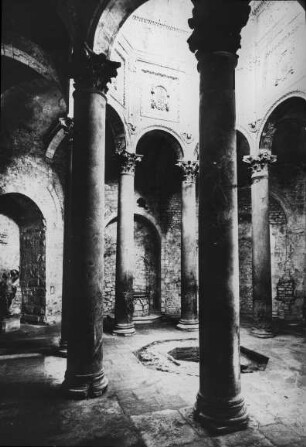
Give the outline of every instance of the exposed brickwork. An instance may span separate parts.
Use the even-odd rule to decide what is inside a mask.
[[[162,230],[161,243],[157,240],[157,230],[153,229],[151,223],[144,223],[143,219],[136,219],[135,228],[135,261],[134,288],[135,292],[145,292],[149,298],[151,309],[159,310],[167,314],[180,314],[181,274],[181,256],[180,252],[181,240],[181,195],[177,193],[165,198],[148,194],[140,194],[136,190],[135,195],[135,205],[140,197],[145,200],[146,211],[160,226]],[[105,250],[104,309],[106,313],[112,313],[114,308],[115,286],[115,277],[116,223],[112,223],[106,227]],[[118,187],[116,183],[106,184],[105,191],[106,208],[105,213],[106,222],[117,214]],[[135,212],[139,209],[135,206]],[[141,306],[138,302],[139,311]]]
[[[305,224],[299,211],[304,179],[294,179],[294,189],[282,186],[282,193],[286,201],[290,200],[291,210],[287,209],[287,216],[278,201],[270,196],[270,210],[269,214],[270,226],[271,258],[273,313],[276,317],[290,319],[301,318],[305,293],[305,286],[302,278],[305,247]],[[250,189],[239,190],[239,249],[240,271],[240,291],[241,313],[251,314],[252,310],[252,253],[251,202]],[[279,183],[275,178],[271,181],[279,187]],[[293,181],[288,179],[289,183]]]
[[[63,192],[57,176],[44,161],[37,157],[26,156],[14,159],[6,167],[0,178],[0,194],[15,194],[27,201],[23,213],[20,209],[20,218],[29,209],[28,200],[32,201],[42,215],[45,230],[41,228],[41,223],[38,227],[34,226],[31,230],[19,222],[20,234],[20,247],[21,253],[19,271],[28,271],[23,277],[21,273],[20,285],[25,307],[22,312],[27,315],[26,319],[36,323],[43,321],[51,323],[59,320],[61,313],[62,279],[63,227]],[[45,238],[38,237],[35,243],[32,237],[36,230],[45,232]],[[41,279],[39,284],[29,286],[28,281],[34,277]],[[34,247],[29,251],[29,239],[33,241]],[[12,244],[12,253],[16,253],[16,246]],[[46,253],[42,254],[42,247]],[[32,236],[28,234],[33,232]]]
[[[46,311],[46,257],[45,228],[42,221],[36,221],[31,226],[27,225],[22,228],[20,234],[20,284],[22,292],[22,319],[26,321],[35,322],[44,322]]]

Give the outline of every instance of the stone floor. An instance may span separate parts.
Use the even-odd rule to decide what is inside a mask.
[[[60,385],[64,376],[66,359],[57,356],[52,347],[58,343],[59,328],[22,325],[21,331],[0,335],[0,445],[84,446],[123,447],[131,446],[166,447],[174,446],[241,447],[306,447],[306,394],[305,330],[293,326],[281,329],[277,337],[270,339],[257,339],[251,336],[247,323],[241,330],[241,345],[270,357],[266,370],[241,375],[242,390],[246,400],[251,418],[249,428],[242,432],[212,437],[192,418],[192,409],[198,388],[198,376],[161,371],[144,366],[133,353],[153,341],[187,338],[197,335],[176,330],[173,322],[162,321],[151,326],[147,325],[138,328],[135,336],[127,338],[116,337],[106,333],[104,341],[104,366],[109,379],[108,391],[100,398],[82,401],[65,400],[60,393]]]

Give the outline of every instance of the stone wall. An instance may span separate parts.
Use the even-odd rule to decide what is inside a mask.
[[[20,285],[22,293],[22,307],[21,305],[22,320],[27,322],[40,323],[44,322],[46,318],[46,252],[45,229],[43,222],[38,221],[22,227],[20,233]]]
[[[27,203],[33,202],[42,216],[44,228],[40,225],[34,229],[31,237],[41,231],[45,232],[44,240],[45,252],[43,256],[39,243],[33,242],[34,245],[32,255],[27,255],[25,248],[29,234],[26,225],[19,223],[22,244],[20,244],[21,256],[20,261],[24,265],[28,263],[28,256],[32,259],[37,256],[37,263],[44,264],[45,272],[45,280],[38,281],[41,285],[36,285],[39,289],[38,294],[41,298],[41,286],[45,291],[45,298],[37,299],[45,309],[39,313],[39,318],[34,317],[30,318],[28,313],[27,319],[37,323],[42,321],[50,323],[60,320],[61,310],[62,284],[63,242],[63,192],[58,177],[50,167],[40,158],[29,156],[23,156],[13,159],[3,170],[0,180],[0,196],[17,195],[24,198],[25,202],[24,211],[17,217],[22,218],[22,214],[32,210]],[[28,285],[21,280],[20,285],[28,289]],[[28,290],[24,292],[26,298],[32,293]],[[42,279],[41,272],[38,276]]]
[[[10,218],[5,215],[0,213],[0,278],[2,278],[2,274],[13,269],[18,270],[20,269],[20,233],[18,225]],[[21,294],[20,282],[18,280],[17,284],[17,291],[14,299],[11,305],[10,310],[12,314],[20,314],[21,312],[22,295]]]
[[[293,209],[295,201],[300,197],[301,191],[305,190],[303,184],[305,180],[300,178],[298,187],[294,189],[298,192],[294,199],[293,189],[284,190],[280,200],[274,195],[270,197],[270,209],[269,213],[270,229],[271,255],[272,293],[273,305],[273,313],[274,317],[289,319],[301,319],[305,300],[305,213],[300,214]],[[250,189],[239,190],[239,253],[240,275],[240,292],[241,314],[252,314],[252,245],[251,206]],[[283,208],[281,202],[287,202],[290,195],[292,208]]]
[[[166,314],[180,314],[181,279],[181,196],[179,192],[162,198],[156,195],[141,193],[135,191],[135,258],[134,291],[144,291],[150,296],[151,308]],[[113,313],[115,292],[116,232],[116,222],[111,221],[117,217],[118,184],[114,182],[106,185],[105,190],[106,206],[105,217],[106,221],[105,244],[104,309],[106,313]],[[140,197],[145,200],[145,210],[136,204]]]

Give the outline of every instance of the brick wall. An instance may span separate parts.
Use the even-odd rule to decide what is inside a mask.
[[[275,175],[271,179],[272,191],[277,188],[286,204],[290,202],[290,207],[286,208],[286,214],[279,201],[270,196],[270,209],[269,213],[270,229],[271,255],[272,294],[273,304],[273,313],[275,317],[290,319],[301,319],[305,297],[305,211],[301,212],[303,208],[305,189],[305,179],[300,174],[294,178],[289,177],[285,186],[283,178],[280,182]],[[251,314],[252,310],[252,252],[251,201],[250,188],[239,190],[239,254],[240,276],[240,301],[242,314]]]
[[[150,310],[160,310],[160,252],[159,241],[154,228],[144,218],[136,216],[134,224],[134,291],[145,295],[150,306]],[[115,294],[116,260],[117,221],[113,221],[106,227],[105,234],[105,250],[104,257],[105,261],[104,274],[104,310],[105,314],[114,314]]]
[[[152,223],[136,216],[135,229],[135,260],[136,266],[134,280],[134,290],[147,290],[150,297],[151,303],[155,303],[154,308],[168,314],[180,314],[181,276],[181,193],[176,193],[165,196],[135,191],[135,213],[141,213],[143,209],[137,206],[137,201],[140,197],[145,200],[145,213],[157,223],[161,230],[161,235],[157,236],[157,230],[152,227]],[[115,277],[116,223],[112,222],[106,227],[105,238],[105,270],[104,289],[105,293],[104,304],[105,313],[113,312],[115,292]],[[105,188],[105,198],[106,204],[105,217],[107,223],[111,217],[117,217],[118,186],[116,182],[109,182]],[[161,238],[161,243],[157,240]]]

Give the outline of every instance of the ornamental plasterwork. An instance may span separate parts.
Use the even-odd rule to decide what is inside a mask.
[[[175,122],[179,121],[179,103],[180,99],[179,94],[179,81],[178,77],[172,75],[173,70],[160,67],[160,71],[141,69],[139,81],[141,86],[140,111],[142,117],[164,120]]]
[[[262,119],[258,119],[252,122],[248,123],[248,127],[250,131],[250,132],[254,133],[258,132],[259,129],[262,121]]]
[[[133,20],[150,25],[152,25],[156,27],[163,28],[169,31],[177,32],[178,33],[189,34],[189,30],[186,30],[172,26],[166,24],[142,17],[137,15],[133,15],[132,18]]]
[[[169,99],[170,97],[165,87],[161,85],[157,85],[157,86],[151,88],[151,108],[154,109],[161,111],[169,112]]]
[[[194,141],[194,137],[192,133],[187,131],[182,133],[181,134],[182,138],[184,139],[185,143],[190,144]]]
[[[265,149],[261,149],[258,154],[257,156],[253,156],[249,155],[243,157],[243,162],[244,162],[250,165],[249,168],[253,174],[260,172],[271,164],[275,163],[277,159],[277,155],[272,155],[270,150]]]
[[[127,128],[130,136],[131,135],[135,135],[137,131],[137,129],[136,125],[132,124],[134,123],[129,122],[127,124]]]
[[[271,1],[263,0],[260,1],[256,0],[251,2],[250,1],[251,11],[251,15],[253,16],[257,16],[264,11],[264,10],[268,8]]]

